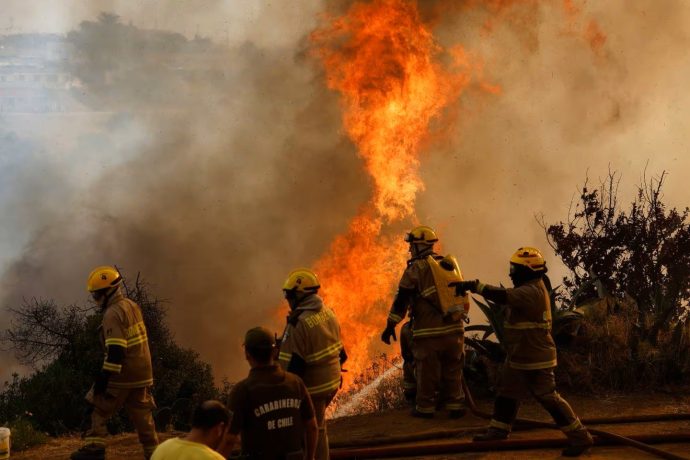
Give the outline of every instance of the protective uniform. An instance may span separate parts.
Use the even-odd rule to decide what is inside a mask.
[[[592,445],[592,438],[566,401],[556,391],[554,371],[557,364],[556,346],[551,335],[551,302],[545,282],[546,266],[540,252],[533,248],[520,248],[511,259],[511,277],[516,284],[516,288],[506,289],[482,284],[478,281],[462,283],[461,289],[467,288],[498,304],[507,305],[508,311],[504,327],[504,345],[507,354],[502,373],[492,419],[487,433],[476,438],[477,440],[504,439],[510,431],[517,415],[521,399],[530,394],[546,409],[570,441],[572,447],[563,453],[578,455],[587,447]]]
[[[416,398],[417,383],[416,378],[413,347],[413,334],[411,321],[407,321],[401,326],[400,333],[400,341],[401,355],[403,359],[403,389],[406,400],[414,402]]]
[[[432,417],[437,407],[443,405],[454,414],[460,415],[460,411],[464,410],[464,395],[461,382],[464,363],[464,334],[463,317],[461,313],[449,314],[442,311],[436,285],[428,257],[432,257],[434,261],[440,261],[445,258],[434,253],[432,244],[437,240],[435,233],[428,227],[418,227],[409,234],[407,241],[411,243],[418,241],[426,243],[422,250],[415,253],[409,261],[400,281],[397,294],[389,313],[387,327],[383,337],[385,342],[386,331],[394,331],[395,325],[402,321],[409,306],[412,319],[413,351],[416,381],[416,405],[414,415]]]
[[[73,459],[93,459],[104,458],[105,450],[106,422],[124,406],[132,423],[137,431],[146,458],[150,457],[158,444],[158,440],[151,411],[156,407],[150,389],[153,383],[152,367],[147,334],[141,311],[138,305],[123,295],[119,286],[121,279],[113,267],[99,267],[90,276],[87,288],[92,291],[109,290],[104,299],[104,311],[100,334],[106,353],[101,372],[95,384],[87,394],[86,399],[94,407],[91,416],[91,428],[86,432],[85,446],[71,455]]]
[[[280,364],[285,370],[295,373],[303,379],[313,403],[319,429],[319,436],[316,459],[329,459],[329,450],[325,415],[326,409],[337,392],[341,383],[341,365],[347,359],[341,339],[339,323],[333,310],[324,305],[322,299],[316,293],[320,286],[315,274],[311,270],[301,269],[291,273],[283,286],[286,293],[300,293],[299,298],[293,303],[294,307],[287,319],[287,324],[281,341],[279,359]]]

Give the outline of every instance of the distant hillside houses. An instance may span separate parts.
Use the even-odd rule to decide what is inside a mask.
[[[16,34],[0,36],[0,113],[25,112],[36,113],[82,111],[87,109],[75,100],[70,91],[80,84],[64,69],[69,45],[64,36],[52,34]]]

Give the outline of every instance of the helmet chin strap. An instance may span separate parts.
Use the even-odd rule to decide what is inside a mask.
[[[518,287],[532,280],[541,278],[545,275],[546,271],[535,272],[526,267],[518,265],[511,264],[510,277],[515,287]]]
[[[116,287],[109,288],[109,289],[105,294],[101,303],[101,310],[105,310],[109,301],[112,297],[118,290],[118,286],[114,286]]]
[[[430,251],[433,247],[433,245],[431,244],[415,243],[411,243],[411,250],[410,252],[413,258],[419,257],[420,254]]]
[[[306,297],[312,293],[302,293],[298,291],[294,290],[292,291],[287,291],[286,295],[285,297],[291,310],[295,310]]]

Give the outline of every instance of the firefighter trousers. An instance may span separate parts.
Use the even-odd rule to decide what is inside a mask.
[[[329,443],[327,433],[326,420],[325,415],[326,409],[334,397],[337,391],[335,391],[330,393],[322,395],[312,395],[311,398],[313,403],[318,429],[318,439],[315,460],[329,460]]]
[[[533,370],[520,370],[512,368],[506,363],[503,368],[500,380],[498,395],[495,402],[493,416],[489,426],[501,430],[510,431],[519,409],[520,400],[529,395],[535,398],[549,414],[567,437],[572,445],[592,445],[592,439],[589,433],[566,400],[562,398],[556,390],[554,368]]]
[[[416,403],[416,411],[424,413],[434,413],[437,406],[444,406],[449,410],[458,410],[464,408],[464,394],[462,388],[462,384],[464,360],[464,336],[460,334],[450,334],[436,337],[416,338],[413,343],[413,349],[416,371],[417,388]]]
[[[413,334],[411,324],[409,321],[404,323],[400,330],[400,341],[401,355],[403,359],[403,389],[406,398],[414,398],[416,394],[417,384],[415,373],[415,369],[413,349]]]
[[[105,438],[108,433],[106,425],[108,419],[117,413],[124,406],[131,422],[134,426],[138,434],[139,440],[143,447],[145,458],[149,459],[158,444],[158,439],[151,411],[156,407],[150,388],[115,389],[109,387],[104,394],[93,396],[93,389],[87,394],[86,399],[94,406],[91,416],[91,425],[85,436],[85,443],[105,447]]]

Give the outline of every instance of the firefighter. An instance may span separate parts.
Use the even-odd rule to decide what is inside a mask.
[[[319,431],[316,459],[322,460],[330,458],[325,416],[325,411],[341,385],[341,375],[342,365],[347,358],[340,336],[340,326],[333,310],[324,305],[322,298],[317,293],[320,287],[319,280],[314,272],[304,267],[291,272],[284,283],[283,290],[290,309],[280,347],[279,362],[285,370],[296,374],[304,380],[314,405]]]
[[[397,294],[390,310],[386,327],[381,336],[382,341],[389,345],[391,338],[396,339],[395,332],[396,325],[401,322],[409,306],[412,320],[412,346],[414,361],[416,384],[415,406],[411,414],[416,417],[427,418],[433,417],[437,407],[445,406],[451,418],[461,418],[465,412],[462,382],[464,359],[464,337],[463,314],[456,309],[446,309],[442,304],[441,289],[449,290],[447,281],[441,281],[442,285],[438,285],[434,269],[447,260],[434,252],[434,245],[438,240],[434,230],[426,226],[418,226],[405,236],[405,241],[409,243],[410,259],[399,283]],[[460,276],[456,261],[452,258],[455,276]]]
[[[242,454],[240,458],[261,459],[313,460],[316,450],[318,431],[313,405],[304,382],[294,374],[284,371],[275,361],[277,349],[274,334],[260,326],[247,331],[244,342],[245,356],[251,367],[249,376],[234,386],[230,394],[228,407],[233,414],[228,431],[218,451],[228,458],[239,437],[241,440]]]
[[[468,291],[479,294],[499,305],[506,305],[508,310],[504,327],[504,344],[507,355],[502,371],[492,419],[486,432],[475,437],[474,441],[488,441],[507,439],[517,415],[521,399],[529,393],[543,406],[570,441],[570,445],[563,451],[563,455],[571,457],[581,455],[593,444],[592,437],[567,403],[556,390],[554,371],[557,364],[556,347],[551,334],[552,316],[546,262],[540,251],[531,247],[520,247],[510,259],[510,277],[515,287],[511,289],[486,285],[477,280],[456,283],[457,293]]]
[[[400,343],[401,355],[403,359],[403,388],[404,396],[407,402],[413,405],[415,404],[417,389],[417,384],[415,370],[413,346],[413,338],[412,321],[407,321],[400,327]]]
[[[105,359],[92,387],[85,397],[92,407],[91,425],[85,435],[85,445],[71,455],[71,460],[101,460],[105,458],[105,437],[107,433],[106,424],[108,419],[124,407],[139,436],[139,440],[143,447],[145,458],[149,459],[158,444],[158,440],[152,415],[155,405],[150,389],[153,383],[151,357],[148,344],[147,334],[140,307],[134,302],[124,296],[121,290],[122,278],[116,267],[102,266],[93,270],[87,279],[87,289],[103,312],[103,317],[100,332],[105,350]]]

